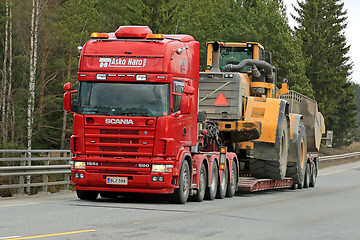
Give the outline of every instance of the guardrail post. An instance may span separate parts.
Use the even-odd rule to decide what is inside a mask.
[[[20,161],[20,166],[25,166],[26,164],[26,152],[22,153],[21,154],[21,158],[22,158],[24,159]],[[24,182],[25,179],[24,176],[19,176],[19,184],[24,184],[25,180]],[[18,190],[18,194],[24,194],[24,187],[19,187]]]
[[[64,185],[64,189],[67,190],[69,190],[70,180],[71,173],[67,173],[66,175],[65,173],[65,179],[64,179],[67,183],[68,181],[68,183]],[[65,160],[65,164],[68,165],[70,165],[70,159],[69,159],[71,156],[71,152],[68,152],[65,154],[67,159]]]
[[[47,192],[48,190],[48,174],[44,174],[46,175],[43,175],[43,181],[44,185],[42,186],[42,190],[43,192]],[[45,156],[44,165],[49,166],[49,162],[50,162],[49,160],[50,154],[49,152],[45,152]]]
[[[30,148],[26,153],[26,166],[31,166],[32,162],[31,164],[32,158],[31,160],[32,156],[32,153]],[[27,183],[28,187],[26,187],[26,192],[29,196],[31,193],[31,189],[30,185],[31,183],[31,175],[27,175],[26,178],[26,185]]]

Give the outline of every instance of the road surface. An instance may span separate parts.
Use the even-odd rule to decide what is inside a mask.
[[[95,201],[80,201],[73,192],[65,192],[54,194],[42,194],[35,196],[0,199],[0,239],[158,239],[280,239],[360,239],[360,161],[353,163],[322,169],[315,188],[296,190],[274,190],[255,193],[237,193],[232,199],[205,201],[201,203],[189,202],[184,205],[177,205],[169,204],[161,198],[147,195],[110,199],[100,198]]]

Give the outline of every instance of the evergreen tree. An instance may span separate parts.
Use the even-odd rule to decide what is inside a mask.
[[[300,17],[294,17],[300,26],[296,30],[303,42],[302,50],[305,55],[310,60],[306,67],[306,74],[310,81],[315,92],[315,97],[318,103],[320,111],[324,114],[327,129],[334,130],[334,142],[335,146],[349,145],[356,126],[356,106],[354,103],[354,94],[349,84],[349,77],[351,73],[352,65],[349,61],[347,54],[349,50],[344,33],[346,26],[347,12],[343,10],[344,4],[337,0],[308,0],[300,1],[298,0],[299,8],[295,9]]]

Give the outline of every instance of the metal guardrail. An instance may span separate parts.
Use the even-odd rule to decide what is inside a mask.
[[[360,152],[352,152],[354,153],[349,153],[338,155],[325,156],[319,157],[319,161],[322,162],[333,162],[338,161],[347,160],[360,156]]]
[[[0,184],[0,190],[3,189],[18,188],[17,194],[23,194],[26,188],[26,193],[30,193],[30,187],[42,187],[42,192],[47,192],[50,185],[64,185],[64,189],[68,190],[70,185],[71,165],[70,167],[71,155],[70,150],[14,150],[0,149]],[[49,175],[53,175],[55,174],[60,174],[62,180],[49,181]],[[39,174],[43,180],[40,182],[34,182],[31,176],[34,176]],[[10,184],[1,184],[3,181],[10,181]]]
[[[30,187],[42,187],[42,192],[47,192],[50,185],[64,185],[64,189],[68,190],[70,185],[71,165],[70,167],[71,155],[70,150],[12,150],[0,149],[0,184],[2,179],[12,177],[13,177],[12,181],[17,183],[5,184],[0,185],[0,190],[3,189],[18,188],[18,194],[23,194],[25,189],[30,189]],[[319,157],[319,161],[325,163],[330,162],[341,161],[355,158],[360,156],[360,152],[356,152],[339,155],[325,156]],[[49,181],[49,176],[54,174],[58,174],[63,175],[63,180],[59,181]],[[35,175],[39,175],[42,176],[42,182],[31,182],[31,176]],[[20,155],[20,157],[16,156],[8,156],[11,155]],[[37,163],[33,166],[32,162]],[[4,162],[8,162],[8,164],[3,164]],[[36,154],[37,156],[32,156]]]

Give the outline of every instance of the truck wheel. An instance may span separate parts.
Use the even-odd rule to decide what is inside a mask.
[[[236,163],[234,160],[232,163],[231,170],[230,174],[231,178],[230,182],[228,184],[226,193],[226,197],[232,198],[234,196],[237,189],[238,180],[238,176],[237,172]]]
[[[225,165],[225,169],[223,170],[221,170],[220,183],[218,186],[218,190],[217,193],[216,198],[220,199],[224,199],[226,195],[228,183],[228,168],[226,163]]]
[[[304,181],[303,187],[306,188],[310,187],[309,186],[311,174],[310,172],[310,168],[308,163],[306,163],[306,167],[304,168],[306,168],[305,172]]]
[[[202,164],[201,167],[199,178],[199,187],[196,194],[192,196],[191,195],[191,200],[194,201],[198,202],[202,202],[204,198],[206,190],[207,180],[207,176],[206,169],[204,164]]]
[[[217,192],[218,182],[218,169],[215,161],[212,166],[211,173],[211,182],[209,187],[207,187],[205,194],[205,199],[208,200],[214,200]]]
[[[309,184],[310,187],[315,187],[317,175],[317,168],[315,162],[312,162],[312,171]]]
[[[180,204],[185,204],[189,196],[190,186],[190,171],[188,162],[185,160],[183,160],[183,162],[180,173],[179,180],[179,188],[175,190],[171,198],[171,202],[173,203]]]
[[[77,190],[76,191],[77,197],[82,200],[96,200],[96,199],[98,196],[98,192],[93,191]]]
[[[307,158],[307,145],[306,132],[304,124],[301,122],[299,126],[299,137],[295,144],[295,147],[293,144],[291,150],[289,151],[294,151],[296,152],[291,152],[290,156],[296,157],[296,162],[288,162],[287,167],[287,176],[293,178],[293,182],[297,184],[297,188],[302,189],[303,187],[304,178],[305,172],[305,166]]]

